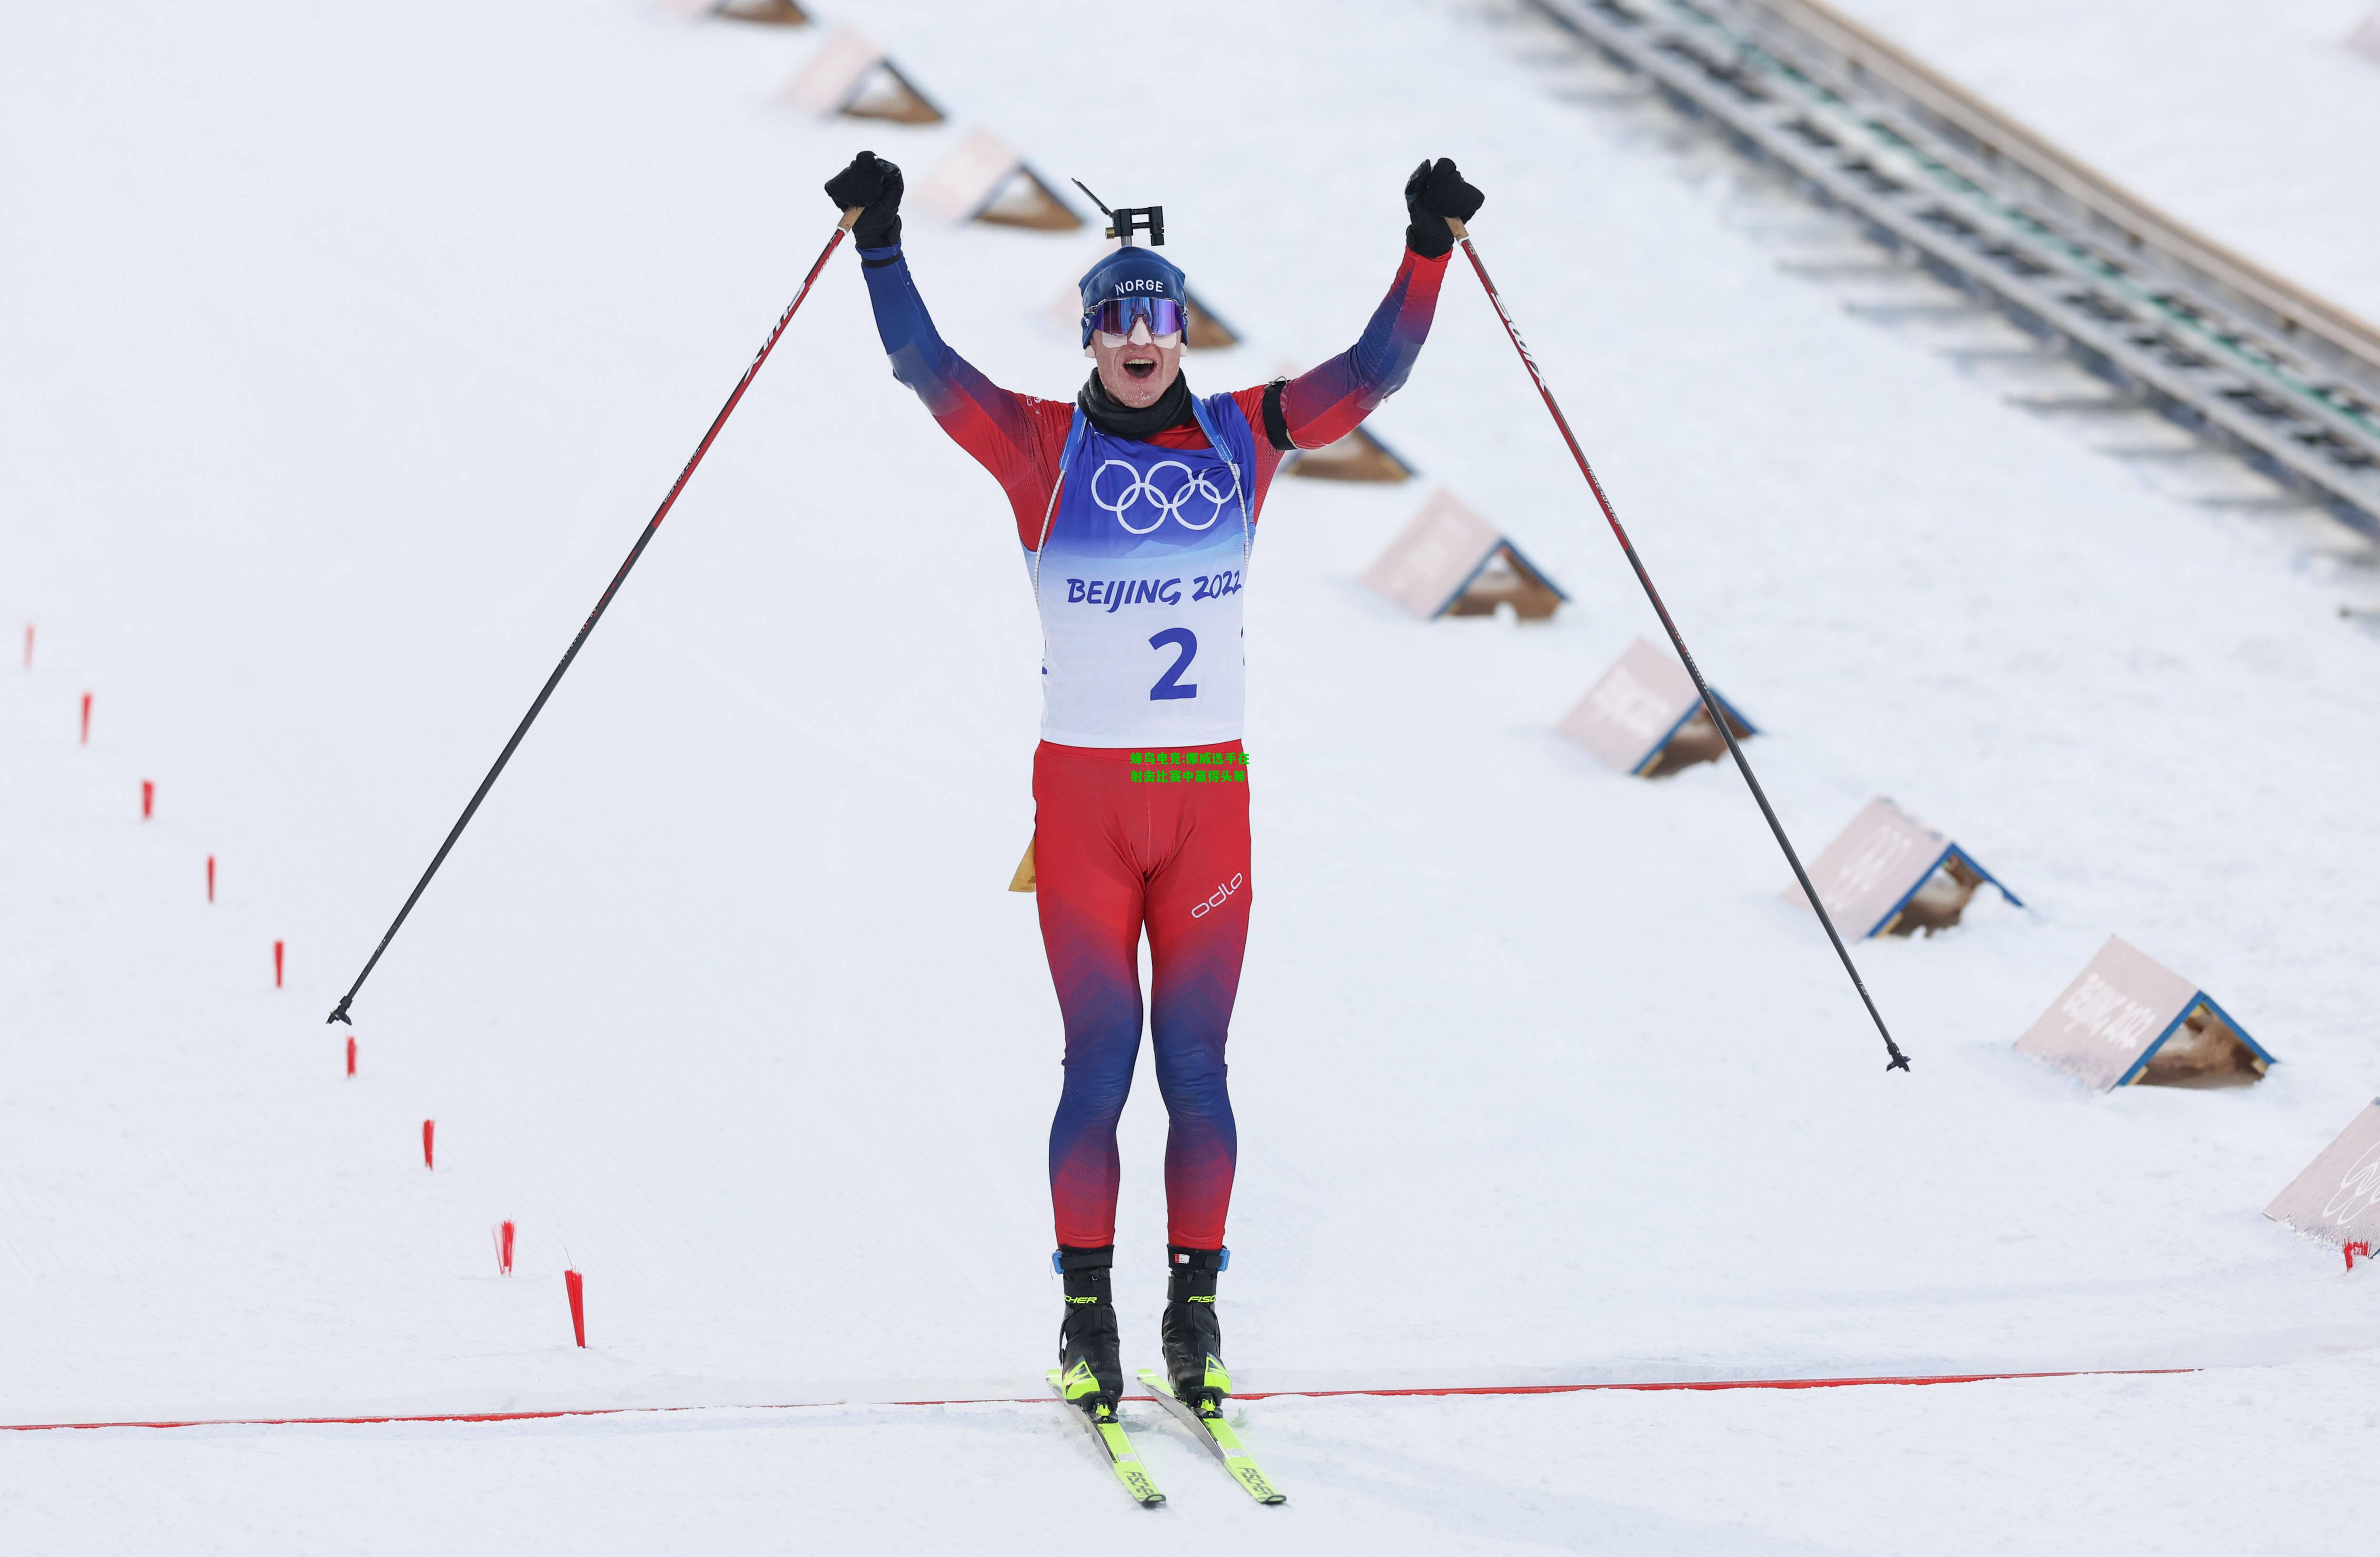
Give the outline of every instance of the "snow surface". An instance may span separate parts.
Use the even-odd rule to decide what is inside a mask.
[[[1833,0],[1829,2],[2185,224],[2368,322],[2380,321],[2380,60],[2349,48],[2349,40],[2380,12],[2370,0],[1996,0],[1985,17],[1967,0]]]
[[[2373,1093],[2374,639],[2336,614],[2358,554],[2255,514],[2183,503],[1778,267],[1732,192],[1636,121],[1563,98],[1539,32],[1425,0],[1213,5],[1179,33],[1184,104],[1162,119],[1099,82],[1138,15],[1078,0],[895,5],[849,12],[956,115],[936,129],[808,122],[771,99],[819,33],[690,22],[622,0],[325,7],[133,1],[1,13],[0,618],[39,624],[34,667],[0,682],[0,1422],[844,1402],[520,1424],[5,1434],[0,1539],[10,1551],[1046,1549],[1060,1519],[1158,1542],[1221,1520],[1254,1551],[2349,1551],[2374,1417],[2373,1278],[2257,1212]],[[1473,283],[1459,274],[1385,436],[1505,527],[1575,598],[1552,625],[1410,621],[1354,582],[1427,491],[1283,482],[1268,512],[1248,606],[1259,906],[1232,1047],[1243,1151],[1226,1307],[1235,1370],[1250,1390],[2193,1365],[2193,1375],[1816,1392],[1251,1401],[1245,1429],[1293,1501],[1259,1510],[1153,1421],[1140,1434],[1173,1507],[1130,1509],[1053,1406],[871,1404],[1031,1394],[1055,1329],[1043,1162],[1057,1021],[1028,900],[1002,892],[1028,832],[1036,636],[1003,505],[883,369],[855,266],[840,257],[358,1005],[358,1077],[322,1020],[828,233],[819,180],[863,144],[920,170],[978,122],[1113,199],[1165,202],[1176,257],[1248,343],[1190,364],[1202,390],[1238,386],[1343,347],[1391,274],[1412,161],[1452,152],[1491,197],[1474,231],[1703,663],[1766,732],[1751,754],[1807,851],[1880,791],[1951,833],[2034,906],[1857,954],[1916,1071],[1886,1077],[1879,1046],[1731,771],[1649,785],[1605,772],[1549,728],[1632,636],[1658,631]],[[2010,1046],[2112,930],[2209,989],[2284,1063],[2254,1089],[2087,1095]],[[913,262],[947,333],[1001,383],[1062,395],[1085,370],[1045,309],[1097,244],[910,218]],[[1148,1087],[1127,1118],[1119,1283],[1135,1347],[1154,1353],[1162,1117]],[[564,1265],[586,1272],[590,1347],[568,1345]],[[497,1276],[487,1229],[519,1222],[518,1273]]]

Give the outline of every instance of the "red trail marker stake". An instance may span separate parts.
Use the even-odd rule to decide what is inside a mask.
[[[206,858],[206,901],[212,905],[215,900],[215,883],[216,865],[215,857],[211,855]]]
[[[273,945],[274,981],[276,989],[282,988],[284,983],[285,943],[276,939]]]
[[[154,785],[152,781],[143,780],[141,784],[141,814],[143,821],[153,819],[153,812]]]
[[[503,1222],[493,1230],[501,1275],[507,1276],[513,1273],[513,1255],[516,1227],[512,1221],[507,1220]]]
[[[346,1075],[352,1078],[357,1073],[357,1039],[353,1036],[348,1036],[346,1045]]]
[[[434,1120],[425,1120],[422,1125],[422,1146],[425,1168],[434,1168]]]
[[[25,629],[24,639],[23,667],[27,670],[32,669],[35,637],[35,629],[33,624],[28,623]]]
[[[586,1346],[584,1313],[583,1281],[581,1274],[573,1269],[564,1272],[577,1345],[582,1349]]]
[[[92,694],[88,691],[81,695],[80,707],[81,744],[88,745],[92,709]]]

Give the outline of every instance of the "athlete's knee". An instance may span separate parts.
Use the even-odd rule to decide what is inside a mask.
[[[1230,1113],[1227,1076],[1229,1068],[1219,1050],[1186,1045],[1160,1052],[1155,1068],[1160,1090],[1170,1114],[1229,1118]]]
[[[1119,1063],[1110,1056],[1088,1057],[1070,1055],[1065,1063],[1059,1111],[1062,1117],[1113,1120],[1120,1116],[1128,1097],[1133,1077],[1132,1057],[1128,1054]]]

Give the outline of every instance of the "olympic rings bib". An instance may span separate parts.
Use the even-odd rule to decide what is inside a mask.
[[[1104,459],[1088,483],[1093,504],[1112,515],[1123,529],[1135,536],[1151,534],[1170,519],[1191,530],[1206,530],[1235,505],[1240,493],[1237,471],[1216,461],[1226,483],[1219,485],[1212,470],[1197,468],[1179,458],[1165,458],[1141,469],[1123,458]],[[1197,508],[1203,516],[1194,519],[1184,509]],[[1122,478],[1111,478],[1111,471],[1123,471]]]
[[[1254,470],[1254,436],[1237,404],[1227,395],[1194,403],[1210,448],[1167,448],[1102,433],[1076,411],[1042,546],[1026,553],[1043,630],[1044,740],[1099,748],[1209,744],[1241,737],[1245,699],[1242,602],[1254,523],[1247,481]]]

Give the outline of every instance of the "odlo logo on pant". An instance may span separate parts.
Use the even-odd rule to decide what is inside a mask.
[[[1228,882],[1220,884],[1215,894],[1192,908],[1191,913],[1194,918],[1202,917],[1211,910],[1221,906],[1244,885],[1245,874],[1235,873]]]

